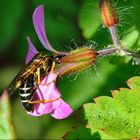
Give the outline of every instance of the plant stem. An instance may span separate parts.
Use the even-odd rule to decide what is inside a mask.
[[[116,46],[115,48],[104,49],[96,52],[98,56],[108,55],[116,52],[119,50]]]
[[[140,55],[134,52],[127,49],[124,49],[119,39],[119,37],[115,26],[111,26],[113,27],[109,27],[109,30],[114,44],[115,48],[113,49],[117,48],[121,55],[127,55],[133,57],[134,59],[139,61],[140,59]]]
[[[116,48],[118,48],[120,51],[122,48],[119,38],[117,31],[116,32],[116,27],[114,26],[110,27],[109,26],[109,30],[114,44]]]
[[[139,54],[134,52],[127,49],[122,49],[125,53],[125,55],[131,56],[135,58],[140,59],[140,55]]]

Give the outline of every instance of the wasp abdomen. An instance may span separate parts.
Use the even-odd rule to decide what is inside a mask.
[[[22,105],[23,105],[24,109],[28,112],[32,112],[34,109],[33,104],[29,103],[29,101],[31,101],[33,97],[34,93],[33,86],[34,88],[34,75],[30,75],[26,80],[24,83],[23,81],[23,83],[20,87],[20,92],[19,93]]]

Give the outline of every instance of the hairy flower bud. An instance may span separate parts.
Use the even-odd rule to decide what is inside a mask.
[[[63,75],[75,73],[89,68],[95,63],[96,59],[96,51],[92,49],[88,48],[81,48],[74,50],[70,52],[67,56],[64,56],[64,57],[60,59],[60,64],[56,66],[55,71],[56,74],[57,72],[59,76],[62,76]]]
[[[63,63],[79,62],[83,62],[92,61],[94,63],[96,59],[96,54],[95,50],[94,50],[90,48],[79,48],[77,49],[72,51],[66,56],[61,58],[60,62]]]
[[[106,27],[110,27],[114,26],[119,23],[119,20],[116,9],[113,7],[111,0],[100,0],[100,4],[101,14],[103,22]]]

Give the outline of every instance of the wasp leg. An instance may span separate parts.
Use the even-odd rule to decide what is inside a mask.
[[[56,82],[54,80],[45,84],[41,84],[39,85],[45,86],[49,86],[51,83]]]
[[[40,85],[45,86],[49,86],[51,83],[56,82],[54,80],[45,84],[41,84],[41,83],[33,87],[34,91],[35,90],[40,87],[38,86]]]
[[[53,72],[55,67],[55,62],[53,60],[52,65],[50,72],[54,73]]]
[[[40,84],[41,82],[40,72],[40,68],[37,68],[37,83]]]
[[[54,80],[48,83],[44,84],[39,83],[41,84],[38,84],[44,86],[49,86],[51,83],[56,82]],[[54,72],[53,71],[55,67],[55,62],[53,62],[52,65],[50,72]],[[38,72],[38,74],[39,74],[39,73]]]
[[[48,103],[53,102],[58,100],[62,97],[60,95],[60,97],[49,100],[44,100],[46,99],[41,100],[37,100],[31,101],[29,99],[28,103],[33,104]]]
[[[56,82],[54,81],[52,81],[46,84],[41,84],[40,69],[41,68],[37,68],[37,84],[40,85],[47,86],[51,84],[52,82]],[[55,67],[55,62],[53,62],[52,65],[50,72],[53,72]]]

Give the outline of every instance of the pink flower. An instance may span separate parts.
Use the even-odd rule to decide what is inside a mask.
[[[39,116],[45,114],[49,114],[53,117],[57,119],[63,119],[67,117],[72,113],[72,109],[67,103],[62,100],[60,91],[58,89],[56,86],[56,82],[57,78],[58,75],[53,72],[49,72],[45,77],[41,82],[41,83],[37,89],[35,95],[35,100],[53,100],[50,102],[44,103],[34,104],[34,111],[31,113],[27,113],[34,116]],[[35,30],[40,41],[45,48],[50,51],[53,52],[60,54],[67,54],[64,52],[57,52],[50,44],[46,36],[45,28],[44,23],[44,8],[42,4],[35,9],[35,11],[33,15],[33,21]],[[34,55],[38,53],[38,52],[31,41],[29,37],[27,39],[29,48],[28,53],[26,57],[26,65],[34,56]]]
[[[60,92],[56,86],[57,75],[53,73],[49,73],[44,79],[39,86],[36,92],[35,99],[38,100],[44,100],[42,99],[48,100],[52,100],[56,99],[57,100],[48,103],[44,103],[36,104],[34,106],[34,112],[32,113],[28,113],[31,115],[35,116],[39,116],[44,114],[48,114],[50,113],[52,117],[56,118],[57,119],[62,119],[68,117],[72,112],[72,110],[68,104],[64,102],[61,98],[61,96]],[[43,86],[45,85],[42,85],[47,83],[51,83],[47,86]]]

